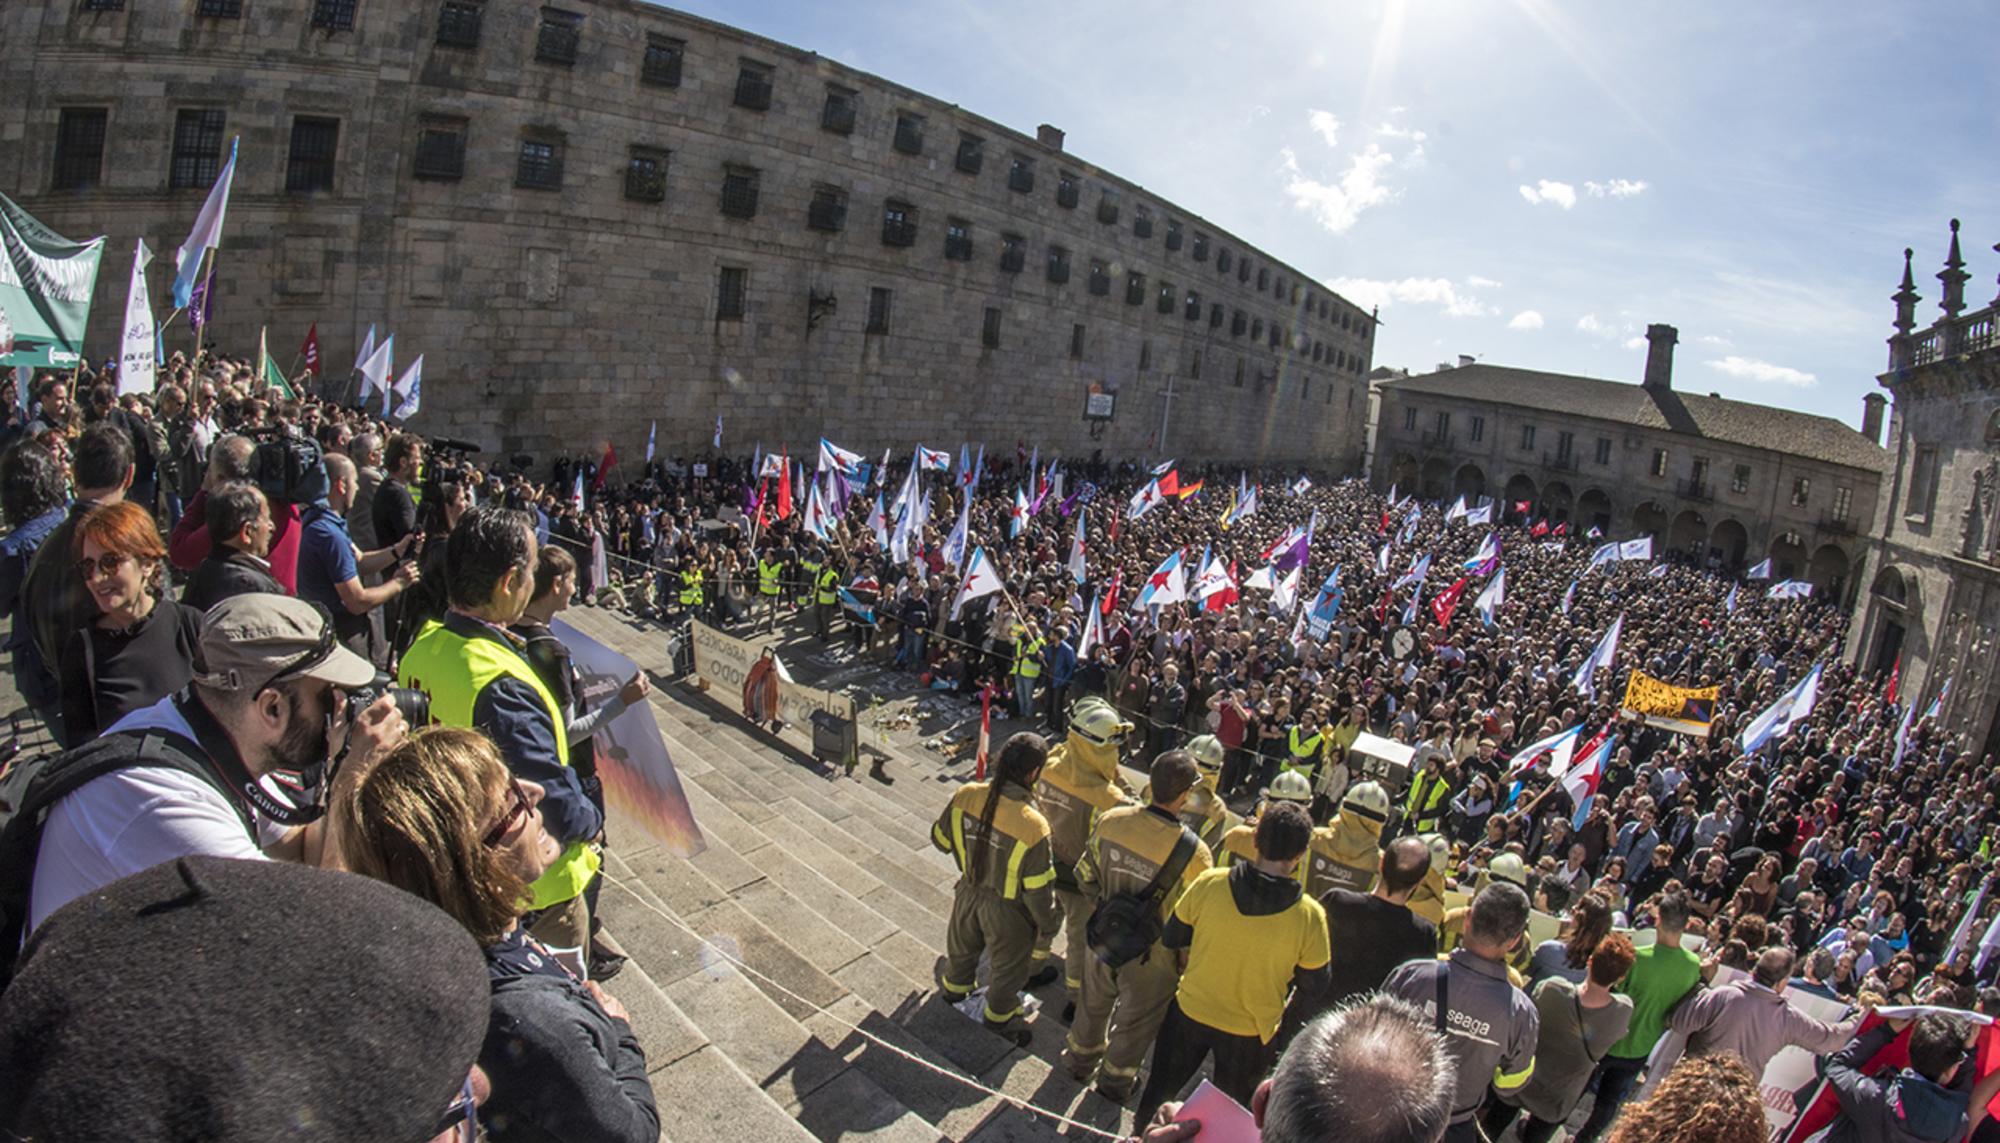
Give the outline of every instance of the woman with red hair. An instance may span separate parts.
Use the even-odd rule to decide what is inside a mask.
[[[134,502],[120,502],[91,509],[78,524],[72,550],[75,571],[100,614],[93,622],[71,633],[62,647],[58,674],[65,747],[83,744],[130,712],[149,706],[186,685],[193,674],[201,613],[162,596],[166,549],[151,514]]]

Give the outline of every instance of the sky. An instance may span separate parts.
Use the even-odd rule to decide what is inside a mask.
[[[1854,424],[1885,360],[1903,247],[1914,247],[1920,325],[1935,319],[1950,218],[1963,218],[1968,310],[1993,299],[2000,237],[2000,102],[1984,50],[2000,27],[2000,6],[1977,0],[1925,4],[1491,0],[1253,0],[1230,3],[920,2],[674,4],[896,81],[1029,134],[1044,121],[1067,131],[1067,150],[1226,228],[1382,315],[1374,363],[1424,372],[1464,354],[1495,364],[1633,381],[1642,376],[1648,323],[1678,327],[1675,387],[1824,414]]]

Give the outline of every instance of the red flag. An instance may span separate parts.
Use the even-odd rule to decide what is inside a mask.
[[[315,377],[319,377],[321,373],[318,342],[315,322],[310,327],[300,352],[307,370]]]
[[[1433,616],[1440,627],[1448,627],[1456,607],[1468,582],[1467,578],[1461,577],[1449,588],[1434,599],[1431,605]]]
[[[1546,520],[1538,520],[1531,529],[1531,537],[1538,538],[1548,534],[1550,530],[1549,525]]]
[[[769,497],[767,496],[769,480],[766,476],[760,482],[755,498],[756,512],[756,523],[760,530],[768,525],[768,519]]]
[[[1832,1123],[1839,1114],[1838,1099],[1822,1080],[1787,1133],[1780,1137],[1788,1143],[1797,1143],[1812,1137]],[[1909,1028],[1905,1028],[1861,1067],[1870,1076],[1892,1076],[1908,1065]],[[1975,1069],[1975,1081],[1989,1075],[2000,1066],[2000,1030],[1992,1024],[1981,1028],[1976,1049],[1971,1061]],[[1870,1013],[1860,1027],[1856,1035],[1870,1032],[1883,1022],[1883,1017]],[[2000,1108],[2000,1097],[1989,1104],[1989,1115]]]
[[[1220,611],[1227,606],[1238,602],[1240,597],[1238,586],[1240,582],[1236,560],[1231,560],[1229,575],[1230,582],[1228,586],[1209,595],[1203,602],[1203,610]]]
[[[1519,500],[1514,502],[1514,508],[1517,514],[1524,516],[1528,515],[1531,510],[1531,501],[1527,500]]]
[[[1122,567],[1115,572],[1107,588],[1104,600],[1101,609],[1102,614],[1108,616],[1115,612],[1122,582]]]
[[[1386,613],[1393,601],[1393,589],[1385,589],[1384,594],[1378,605],[1377,610],[1378,623],[1386,621]]]
[[[783,462],[777,494],[776,518],[781,521],[788,519],[793,512],[793,493],[791,469],[787,453],[783,457]]]
[[[1164,497],[1177,495],[1180,489],[1177,471],[1170,471],[1165,475],[1159,478],[1157,484],[1159,494]]]
[[[1896,702],[1900,673],[1900,652],[1892,667],[1885,694],[1885,701],[1892,704]]]
[[[1390,525],[1391,517],[1389,512],[1385,510],[1381,515],[1378,527],[1378,535],[1386,534]]]
[[[1556,524],[1551,533],[1554,537],[1563,537],[1566,533],[1567,521]]]
[[[1109,539],[1111,543],[1115,544],[1118,535],[1119,517],[1123,514],[1114,512],[1111,517],[1109,529]]]
[[[982,705],[981,724],[977,746],[975,780],[984,780],[987,768],[990,738],[991,704],[993,693],[993,686],[989,683],[981,689],[981,701]]]
[[[593,491],[601,490],[604,486],[617,461],[615,450],[613,446],[607,443],[592,484]]]

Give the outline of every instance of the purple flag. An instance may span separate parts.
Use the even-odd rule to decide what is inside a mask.
[[[210,322],[212,316],[213,279],[213,270],[202,282],[196,284],[191,294],[188,309],[190,327],[198,331]]]

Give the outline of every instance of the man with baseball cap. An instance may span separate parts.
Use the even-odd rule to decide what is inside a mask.
[[[226,599],[206,614],[191,686],[123,718],[98,739],[39,766],[28,779],[7,839],[40,821],[25,919],[30,931],[65,902],[172,858],[199,855],[328,864],[319,823],[331,770],[349,758],[358,764],[402,741],[408,728],[393,702],[385,697],[350,719],[346,694],[375,680],[371,664],[339,645],[327,612],[297,598],[256,592]],[[22,923],[18,901],[0,900],[8,930]],[[0,878],[0,896],[13,897],[12,878]]]

